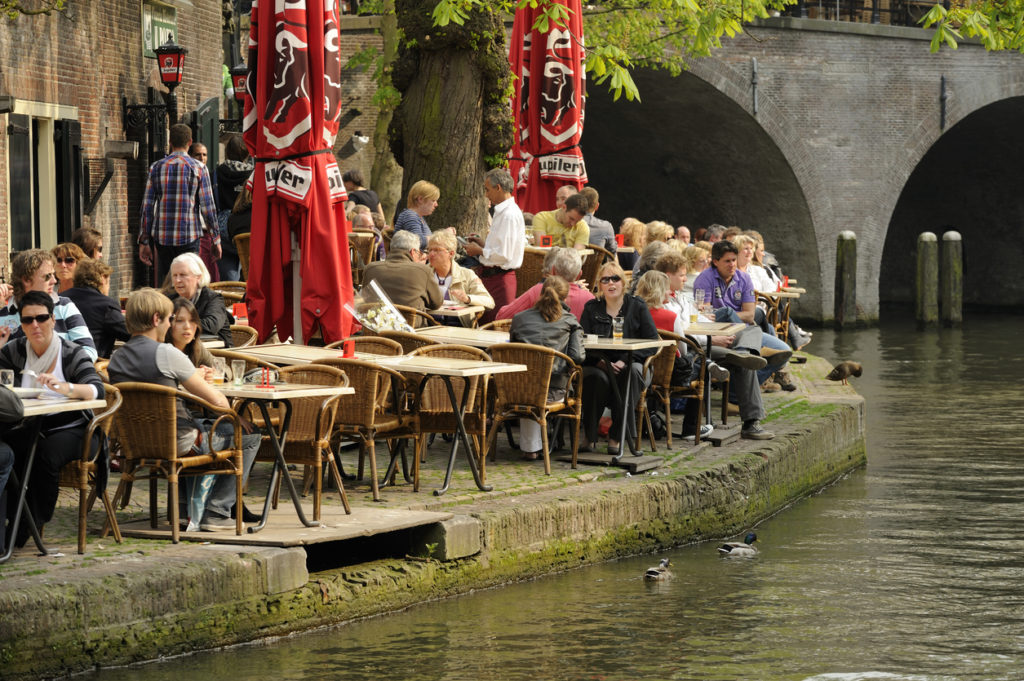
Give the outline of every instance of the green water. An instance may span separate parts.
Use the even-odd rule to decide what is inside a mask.
[[[754,559],[722,560],[711,543],[684,547],[665,554],[674,562],[675,580],[650,586],[639,577],[661,555],[628,559],[413,608],[405,612],[259,644],[195,655],[140,667],[96,673],[87,678],[157,680],[204,678],[257,679],[420,679],[424,680],[829,679],[1024,679],[1024,546],[1015,531],[1024,507],[1024,430],[1022,426],[1024,358],[1016,338],[1024,335],[1024,319],[971,319],[965,329],[919,333],[910,323],[848,333],[817,332],[810,350],[831,360],[859,359],[866,374],[854,384],[867,399],[868,467],[758,526],[761,554]]]

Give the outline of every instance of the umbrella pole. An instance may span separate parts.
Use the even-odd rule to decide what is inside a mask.
[[[301,271],[301,249],[294,231],[290,231],[291,245],[292,271],[293,286],[292,284],[293,310],[293,343],[300,345],[304,345],[302,319],[301,290],[302,286]]]

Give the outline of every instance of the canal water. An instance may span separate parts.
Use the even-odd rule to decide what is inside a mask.
[[[757,526],[761,553],[754,559],[720,559],[712,542],[663,553],[673,562],[675,579],[650,586],[641,580],[642,571],[663,555],[631,558],[410,609],[404,612],[279,640],[182,658],[138,668],[97,672],[88,678],[179,681],[190,678],[273,679],[417,679],[442,681],[509,680],[749,679],[768,680],[987,680],[1024,678],[1024,546],[1019,535],[1024,485],[1024,389],[1023,318],[970,318],[964,329],[918,332],[912,323],[888,323],[880,328],[839,334],[818,330],[810,350],[831,360],[862,360],[866,373],[853,384],[867,398],[868,466]]]

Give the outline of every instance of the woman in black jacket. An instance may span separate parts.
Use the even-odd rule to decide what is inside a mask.
[[[631,381],[629,386],[631,403],[626,411],[626,437],[635,438],[635,409],[641,386],[650,378],[642,375],[642,364],[655,350],[639,350],[632,352],[631,367],[626,366],[628,352],[600,351],[588,353],[583,373],[583,395],[582,414],[584,434],[579,451],[590,451],[598,436],[598,423],[606,406],[612,410],[612,423],[609,432],[609,453],[618,455],[621,443],[614,439],[621,431],[623,407],[617,396],[625,390],[627,380]],[[616,262],[607,262],[599,270],[597,298],[586,303],[580,320],[584,333],[605,337],[613,337],[613,319],[622,317],[623,338],[659,339],[659,334],[646,304],[638,298],[625,293],[625,274]],[[617,383],[618,393],[612,386],[613,377]]]
[[[75,303],[86,322],[100,358],[110,358],[116,340],[127,341],[130,337],[126,327],[125,320],[119,304],[109,296],[109,285],[112,268],[102,261],[86,258],[79,262],[76,268],[74,278],[74,287],[65,291],[64,295]]]
[[[232,338],[230,327],[232,320],[226,309],[223,299],[219,293],[209,288],[210,279],[208,270],[196,253],[183,253],[173,260],[170,269],[170,287],[163,292],[173,301],[180,296],[190,300],[198,311],[202,333],[217,336],[224,341],[225,347],[232,347]]]

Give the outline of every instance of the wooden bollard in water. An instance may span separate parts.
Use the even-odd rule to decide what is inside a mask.
[[[836,258],[834,314],[836,327],[841,327],[855,325],[857,321],[856,304],[857,248],[856,235],[853,231],[845,230],[838,235]]]
[[[963,277],[962,242],[961,235],[956,231],[948,231],[943,234],[941,258],[942,262],[940,283],[941,297],[941,315],[944,325],[960,325],[963,320]]]
[[[937,236],[931,232],[923,232],[918,236],[917,247],[916,295],[916,318],[918,322],[925,324],[936,324],[939,319],[939,280],[938,249]]]

